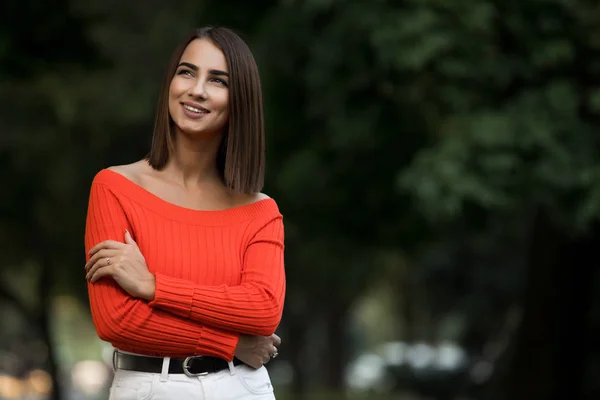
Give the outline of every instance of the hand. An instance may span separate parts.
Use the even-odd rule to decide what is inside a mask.
[[[86,279],[93,283],[104,277],[112,277],[118,285],[132,296],[144,299],[150,301],[154,299],[155,293],[155,276],[149,271],[144,258],[138,246],[127,230],[125,233],[125,243],[109,240],[100,243],[93,247],[89,253],[92,256],[85,266],[86,272]]]
[[[281,338],[275,334],[274,334],[270,336],[253,336],[241,335],[238,342],[235,353],[235,357],[236,357],[247,365],[256,369],[261,368],[264,364],[268,363],[271,359],[276,357],[278,353],[277,346],[281,345]]]

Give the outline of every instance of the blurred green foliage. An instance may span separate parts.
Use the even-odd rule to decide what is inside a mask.
[[[600,138],[596,133],[600,111],[600,5],[588,0],[465,1],[413,0],[335,1],[181,1],[174,5],[154,0],[144,2],[92,1],[81,3],[8,0],[0,5],[0,165],[9,187],[0,192],[0,240],[4,245],[0,299],[21,311],[28,323],[44,331],[51,296],[71,293],[86,301],[83,273],[83,231],[89,186],[95,173],[105,166],[134,162],[148,150],[161,74],[175,43],[193,27],[218,23],[236,28],[249,42],[259,63],[265,95],[268,142],[267,193],[278,201],[286,222],[288,295],[282,331],[296,375],[296,394],[313,385],[341,388],[344,368],[362,341],[347,332],[353,305],[383,285],[397,290],[394,312],[402,323],[403,340],[437,340],[448,319],[462,320],[456,336],[469,351],[481,357],[487,345],[508,335],[507,349],[498,356],[497,382],[518,382],[508,371],[529,370],[531,385],[513,396],[509,384],[490,385],[485,398],[544,398],[574,384],[570,399],[598,397],[598,351],[574,359],[578,371],[562,375],[567,366],[560,346],[574,338],[589,346],[591,332],[598,332],[598,305],[590,297],[599,278],[584,258],[594,252],[577,246],[598,243],[596,224],[600,209]],[[523,338],[535,337],[544,327],[558,335],[540,339],[535,354],[551,354],[552,366],[525,362],[518,356]],[[324,373],[316,376],[302,360],[326,353]],[[555,319],[544,318],[544,303],[560,308]],[[522,311],[521,324],[510,325],[515,307]],[[18,330],[0,331],[0,336],[14,341]],[[575,300],[571,303],[550,302],[551,295]],[[569,335],[558,332],[564,325],[573,327]],[[306,347],[313,356],[300,357]]]

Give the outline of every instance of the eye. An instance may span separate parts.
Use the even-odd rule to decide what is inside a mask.
[[[182,75],[186,76],[193,77],[193,72],[187,69],[183,68],[184,69],[180,69],[177,73],[177,75]]]
[[[224,80],[220,78],[211,78],[210,80],[226,87],[228,86],[227,82]]]

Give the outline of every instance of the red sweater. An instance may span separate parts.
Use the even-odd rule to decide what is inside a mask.
[[[156,277],[156,298],[151,302],[131,297],[109,277],[88,285],[91,313],[99,337],[120,350],[156,356],[184,357],[192,355],[210,355],[232,360],[240,333],[266,336],[274,333],[281,319],[285,292],[285,279],[283,255],[284,237],[282,217],[274,200],[268,199],[251,204],[218,211],[204,211],[188,209],[165,201],[116,172],[106,169],[98,173],[92,183],[87,217],[85,239],[86,254],[95,244],[109,239],[124,242],[125,229],[131,233],[145,258],[149,269]]]

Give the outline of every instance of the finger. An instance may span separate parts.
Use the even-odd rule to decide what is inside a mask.
[[[106,268],[101,268],[95,271],[95,273],[91,276],[90,280],[91,284],[96,282],[100,279],[107,276],[113,276],[114,274],[115,269],[112,267],[104,267]]]
[[[102,249],[122,249],[125,245],[124,243],[112,240],[106,240],[96,245],[90,250],[88,254],[92,255]]]
[[[115,250],[109,249],[111,250],[102,249],[104,250],[100,250],[91,257],[88,261],[85,266],[85,270],[88,271],[90,267],[100,260],[108,258],[113,258],[118,255],[120,251],[119,250]]]
[[[85,270],[87,271],[96,263],[101,260],[106,260],[107,258],[111,260],[110,261],[106,263],[108,264],[112,261],[113,263],[120,252],[121,251],[115,250],[101,250],[96,253],[86,262],[85,266]]]
[[[106,268],[112,265],[105,259],[101,259],[95,263],[86,274],[86,279],[89,279],[100,269]]]
[[[101,268],[103,267],[97,262],[90,267],[85,276],[86,280],[90,280],[90,279],[100,267]]]
[[[128,230],[126,230],[125,233],[125,243],[131,245],[135,245],[133,246],[137,247],[137,244],[132,237]]]
[[[271,336],[273,345],[276,346],[280,346],[282,342],[280,337],[278,335],[274,334],[272,335]]]

